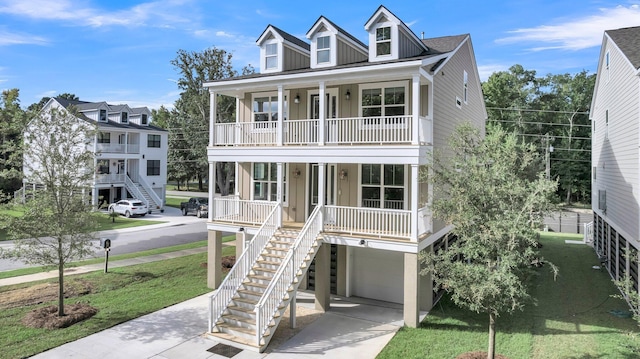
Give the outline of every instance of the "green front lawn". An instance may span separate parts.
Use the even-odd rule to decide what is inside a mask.
[[[20,322],[26,313],[37,307],[55,304],[55,301],[39,304],[7,308],[7,301],[3,299],[9,291],[34,285],[26,284],[0,288],[0,339],[2,350],[1,358],[21,358],[30,356],[111,327],[115,325],[161,309],[211,291],[206,286],[206,269],[203,265],[207,260],[207,253],[193,255],[134,266],[110,269],[109,273],[95,272],[90,274],[67,277],[65,289],[85,281],[92,288],[91,293],[77,297],[67,298],[66,303],[70,304],[81,301],[99,309],[98,313],[92,318],[64,329],[35,329],[26,327]],[[235,255],[235,246],[223,248],[223,255]],[[206,326],[206,318],[202,318],[202,325]],[[56,281],[51,280],[46,282],[55,285]]]
[[[165,203],[167,207],[168,206],[176,208],[180,208],[180,204],[183,202],[187,202],[189,199],[189,197],[166,197]]]
[[[585,245],[565,244],[565,239],[581,240],[582,236],[551,233],[543,233],[541,240],[543,247],[540,251],[544,257],[558,266],[561,273],[555,281],[547,267],[540,268],[531,282],[532,294],[538,303],[526,306],[524,311],[497,317],[496,352],[511,359],[586,358],[640,358],[640,339],[636,338],[638,327],[632,319],[612,315],[610,311],[629,310],[626,302],[610,297],[618,292],[605,269],[592,269],[600,264],[592,248]],[[453,358],[462,353],[470,351],[486,351],[488,338],[488,315],[475,313],[457,308],[446,296],[433,309],[418,329],[402,328],[377,358]]]

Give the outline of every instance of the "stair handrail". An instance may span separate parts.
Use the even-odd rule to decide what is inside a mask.
[[[151,198],[156,204],[158,206],[159,206],[161,210],[164,206],[163,200],[160,197],[151,187],[142,176],[139,176],[139,182],[142,186],[147,192]],[[150,206],[149,209],[151,210]]]
[[[265,290],[260,300],[255,306],[256,320],[256,334],[257,344],[260,345],[262,339],[283,300],[293,285],[293,291],[297,290],[300,282],[294,283],[297,273],[315,243],[322,228],[322,216],[319,215],[323,210],[323,206],[317,206],[314,210],[286,255],[267,288]]]
[[[148,210],[150,207],[150,205],[147,200],[136,185],[134,183],[128,175],[124,175],[125,181],[125,185],[128,191],[136,197],[136,199],[137,199],[146,203]]]
[[[215,292],[210,295],[209,304],[209,331],[212,332],[215,325],[229,305],[248,274],[279,226],[279,219],[281,208],[281,204],[277,203],[269,214],[248,245],[224,279]]]

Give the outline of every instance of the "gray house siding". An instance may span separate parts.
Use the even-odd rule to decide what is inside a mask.
[[[341,65],[359,62],[364,61],[368,59],[368,55],[356,50],[349,44],[343,40],[337,37],[337,65]]]
[[[305,68],[310,68],[310,57],[292,49],[284,45],[284,56],[283,71],[298,69]]]
[[[412,39],[413,35],[408,34],[400,28],[398,32],[399,34],[399,58],[404,58],[416,56],[423,52],[423,48],[422,48]]]
[[[595,212],[602,217],[623,236],[637,247],[640,232],[639,221],[640,212],[639,205],[640,197],[638,165],[639,131],[640,112],[639,105],[639,79],[634,70],[625,57],[610,41],[605,41],[596,85],[597,91],[592,110],[592,118],[594,127],[592,149],[592,165],[595,169],[595,179],[592,184],[592,205]],[[602,190],[606,191],[606,212],[599,209],[599,193]],[[608,50],[610,55],[610,64],[608,74],[604,62],[604,56]],[[607,110],[609,123],[606,125]]]

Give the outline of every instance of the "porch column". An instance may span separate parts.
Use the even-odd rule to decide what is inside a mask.
[[[208,214],[208,221],[212,221],[214,217],[215,206],[214,202],[216,183],[216,162],[209,162],[209,180],[208,201],[209,205]]]
[[[277,125],[276,129],[277,139],[277,146],[283,146],[284,124],[284,90],[282,85],[277,85],[278,97],[278,101],[277,105],[278,109]]]
[[[212,289],[216,289],[221,284],[222,278],[221,258],[222,256],[222,232],[209,230],[208,235],[207,267],[207,286]]]
[[[284,172],[283,168],[284,166],[282,162],[278,162],[277,165],[277,183],[276,200],[278,204],[282,206],[283,190],[283,178]],[[278,214],[277,217],[278,227],[282,227],[282,208],[281,206],[281,210]]]
[[[315,309],[326,313],[330,306],[330,260],[331,253],[330,248],[330,244],[326,243],[322,243],[318,249],[318,252],[315,258]]]
[[[404,322],[407,327],[417,328],[419,324],[420,288],[419,262],[417,253],[404,253],[404,299],[403,312]]]
[[[321,223],[321,230],[325,229],[324,228],[324,211],[325,213],[324,206],[326,205],[325,201],[326,193],[325,195],[326,183],[326,173],[327,163],[318,163],[318,206],[322,208],[319,214]]]
[[[325,138],[326,116],[326,105],[325,82],[321,81],[319,84],[319,112],[318,141],[318,145],[322,146],[325,145]],[[323,183],[322,181],[318,183]]]
[[[217,115],[217,102],[216,94],[215,92],[210,90],[210,113],[209,136],[209,146],[213,146],[215,143],[215,122]]]
[[[239,186],[239,164],[236,160],[235,164],[234,181],[234,191],[235,195],[239,196],[240,195]]]
[[[410,240],[414,242],[418,241],[419,232],[418,227],[418,222],[419,218],[418,214],[419,208],[419,198],[420,194],[419,191],[419,166],[416,164],[412,164],[410,169],[411,191],[410,205],[411,211],[411,220],[410,218],[411,227]]]
[[[92,199],[91,203],[93,208],[97,210],[98,200],[98,191],[96,187],[97,185],[97,170],[98,172],[97,163],[98,162],[97,157],[101,155],[98,152],[98,132],[94,136],[94,148],[93,152],[94,154],[94,161],[93,159],[94,164],[92,194]],[[25,198],[22,203],[25,203],[26,199],[26,195]],[[25,193],[26,189],[22,192]],[[26,184],[22,186],[26,187]],[[35,193],[35,188],[34,191]]]
[[[236,96],[235,99],[235,121],[236,125],[235,127],[234,134],[233,145],[236,145],[242,143],[242,138],[241,140],[242,132],[240,125],[241,120],[240,115],[240,98]],[[237,176],[236,177],[235,176],[237,182]],[[236,175],[237,175],[237,171],[236,170]],[[236,184],[236,189],[237,187],[237,183]]]
[[[411,145],[419,145],[419,138],[420,122],[419,118],[420,112],[420,74],[415,74],[412,78],[412,124],[413,122],[412,131],[412,138]]]

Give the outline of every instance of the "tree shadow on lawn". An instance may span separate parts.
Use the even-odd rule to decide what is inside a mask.
[[[564,342],[556,345],[578,345],[585,339],[574,339],[583,335],[605,336],[611,340],[619,341],[619,354],[609,352],[605,355],[584,354],[573,358],[626,357],[638,357],[640,343],[638,339],[632,340],[628,334],[638,330],[636,322],[630,318],[622,318],[611,313],[613,311],[628,310],[628,304],[622,300],[610,297],[618,292],[605,268],[592,269],[600,264],[593,248],[586,245],[565,244],[563,237],[541,239],[543,247],[540,251],[545,260],[552,262],[559,268],[559,273],[555,281],[549,266],[545,265],[535,270],[535,274],[530,278],[529,287],[534,303],[527,304],[523,310],[497,317],[496,326],[498,333],[508,334],[527,333],[535,337],[556,336],[566,336],[554,340]],[[421,327],[427,329],[467,332],[488,332],[488,314],[482,313],[478,314],[460,309],[446,296],[433,308]],[[592,344],[600,342],[596,338],[587,341]],[[618,350],[612,343],[610,350]],[[575,343],[565,341],[575,340]]]

